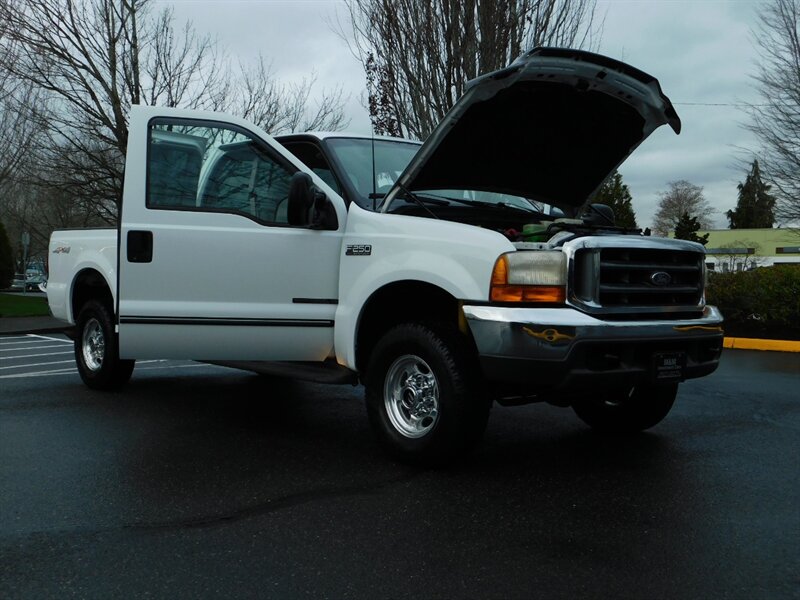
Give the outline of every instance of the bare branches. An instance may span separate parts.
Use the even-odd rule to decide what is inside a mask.
[[[0,149],[0,190],[5,189],[10,183],[23,160],[29,153],[40,133],[40,129],[28,108],[41,102],[39,95],[31,84],[20,79],[8,70],[0,68]],[[6,40],[7,23],[5,27],[0,24],[0,65],[16,60],[16,48]]]
[[[591,46],[598,30],[594,22],[595,0],[346,0],[349,22],[347,29],[339,22],[339,31],[365,69],[369,97],[368,106],[376,132],[415,137],[424,139],[463,93],[465,84],[479,74],[504,67],[526,50],[536,45]]]
[[[6,80],[0,83],[0,149],[0,189],[11,181],[25,158],[30,152],[41,132],[28,107],[28,103],[38,101],[37,97],[30,85],[18,82]]]
[[[660,193],[659,207],[654,218],[653,231],[660,236],[666,236],[675,230],[682,217],[686,215],[691,218],[696,218],[701,229],[708,229],[711,224],[710,216],[713,210],[703,194],[703,188],[684,180],[668,182],[668,191]]]
[[[796,0],[772,0],[761,8],[757,27],[754,33],[760,56],[757,75],[753,76],[761,97],[758,103],[749,106],[750,121],[748,128],[759,137],[762,145],[762,166],[767,179],[773,183],[778,202],[776,208],[777,216],[785,222],[800,223],[800,34],[797,27],[800,22],[800,3]]]
[[[213,104],[221,88],[225,88],[212,40],[197,35],[189,23],[177,34],[173,28],[171,11],[165,10],[155,17],[150,14],[151,0],[88,0],[81,2],[58,0],[27,0],[24,4],[13,1],[0,6],[0,18],[9,24],[7,37],[17,50],[16,60],[4,64],[15,76],[48,93],[55,102],[47,119],[56,130],[77,130],[84,134],[96,134],[103,141],[113,144],[122,156],[127,145],[127,116],[131,104],[143,102],[171,106],[205,107],[207,103]]]
[[[325,92],[317,102],[315,108],[310,108],[309,103],[312,90],[316,83],[316,74],[312,73],[310,77],[304,79],[298,84],[291,85],[283,90],[280,105],[284,107],[285,117],[273,131],[277,133],[282,132],[308,131],[312,130],[333,131],[341,130],[349,124],[349,120],[345,116],[343,108],[344,99],[341,87]]]
[[[323,92],[315,107],[310,100],[315,80],[314,75],[291,87],[279,84],[262,58],[255,68],[231,69],[230,60],[212,37],[198,33],[190,22],[176,29],[171,9],[156,11],[152,0],[0,0],[0,98],[15,98],[12,110],[4,99],[0,119],[15,119],[0,134],[3,147],[21,147],[26,125],[38,134],[37,143],[26,151],[27,165],[9,159],[11,152],[0,160],[0,178],[13,170],[16,180],[45,189],[58,188],[97,220],[112,223],[115,219],[115,207],[121,201],[124,158],[127,148],[129,110],[132,103],[238,112],[273,132],[322,127],[336,130],[346,125],[341,88]],[[5,132],[14,131],[16,145],[6,143]]]
[[[173,26],[173,15],[171,9],[164,9],[156,19],[146,24],[151,28],[144,30],[145,51],[142,57],[144,64],[144,80],[143,87],[147,90],[146,101],[149,105],[180,106],[195,109],[217,110],[223,107],[230,92],[227,61],[218,51],[216,42],[209,36],[200,36],[190,23],[186,23],[180,31],[176,32]]]
[[[349,123],[344,114],[344,102],[342,88],[336,88],[331,91],[324,91],[314,108],[310,108],[310,98],[317,79],[314,73],[295,84],[282,85],[273,74],[271,66],[260,56],[254,68],[248,69],[240,64],[240,75],[230,110],[240,115],[274,134],[288,132],[316,130],[335,131],[345,128]]]

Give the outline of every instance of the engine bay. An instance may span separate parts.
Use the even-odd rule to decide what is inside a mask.
[[[568,240],[587,235],[625,235],[650,236],[649,228],[645,230],[620,227],[613,224],[613,213],[598,214],[597,205],[591,205],[581,218],[568,218],[520,209],[507,205],[473,207],[448,204],[417,204],[409,202],[392,208],[391,213],[437,219],[466,224],[493,230],[502,234],[520,249],[541,249],[558,247]]]

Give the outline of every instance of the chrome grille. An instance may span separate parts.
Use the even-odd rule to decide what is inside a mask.
[[[672,312],[683,309],[693,310],[702,305],[704,280],[704,252],[685,249],[667,249],[662,242],[659,248],[643,247],[642,242],[629,247],[604,246],[601,242],[591,247],[580,247],[574,249],[571,272],[572,297],[575,302],[592,311],[612,313],[627,312]]]
[[[600,251],[599,305],[604,306],[632,305],[636,306],[675,305],[689,306],[698,304],[703,296],[702,254],[680,251],[607,248]]]

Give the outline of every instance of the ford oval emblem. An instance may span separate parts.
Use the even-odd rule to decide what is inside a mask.
[[[655,272],[650,275],[650,280],[655,286],[663,287],[671,283],[672,279],[669,273],[661,271]]]

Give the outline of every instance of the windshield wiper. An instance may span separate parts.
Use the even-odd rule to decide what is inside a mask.
[[[493,208],[499,205],[482,201],[456,198],[425,193],[421,196],[431,202],[435,201],[440,202],[445,205],[449,204],[452,202],[470,206],[476,206],[484,208]]]

